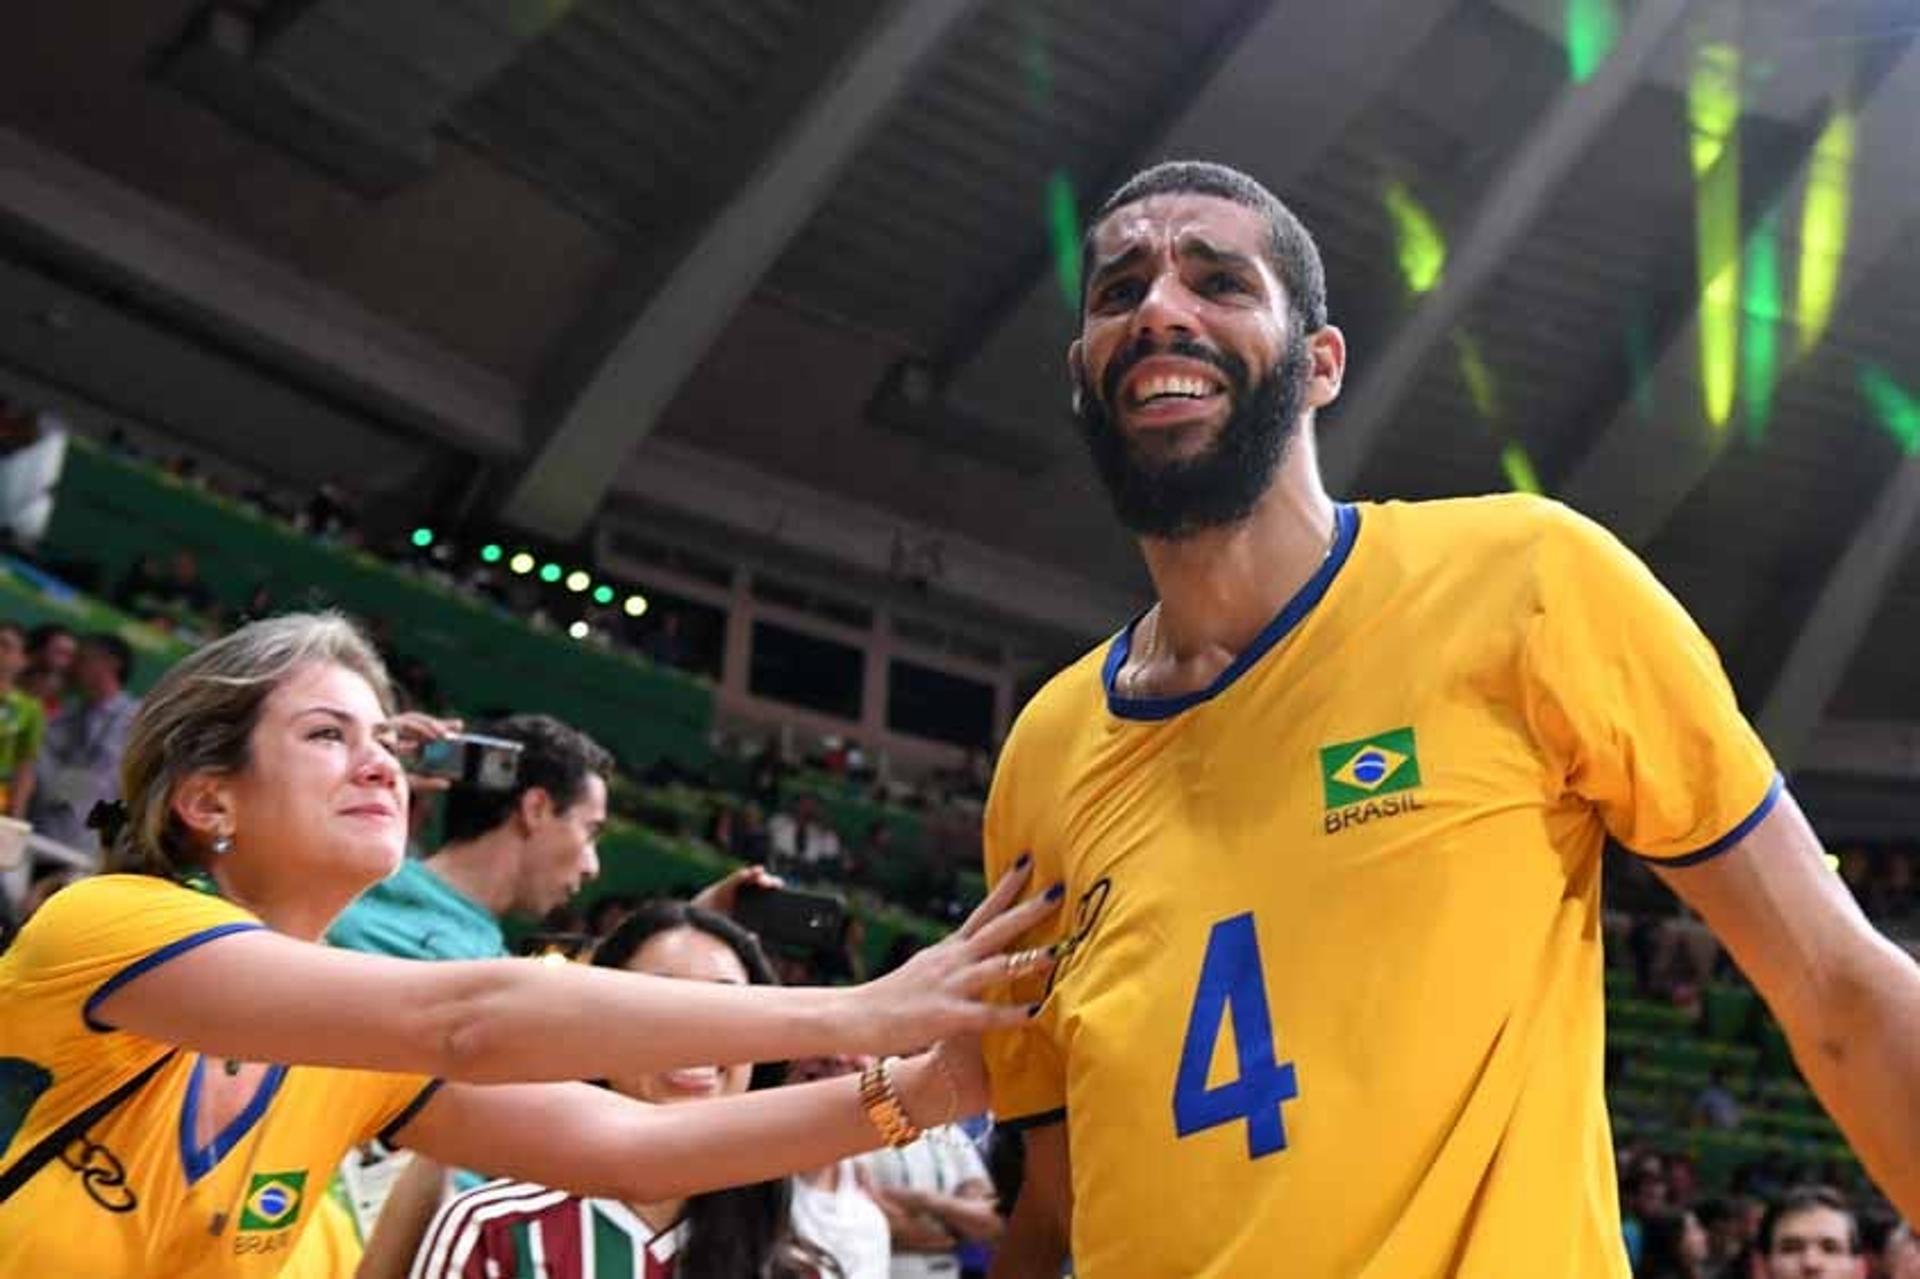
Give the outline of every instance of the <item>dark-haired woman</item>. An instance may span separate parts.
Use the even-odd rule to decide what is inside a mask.
[[[836,1272],[829,1257],[795,1235],[791,1222],[791,1182],[782,1178],[729,1189],[645,1203],[570,1195],[523,1182],[494,1182],[455,1197],[443,1205],[416,1256],[411,1279],[459,1279],[467,1274],[512,1279],[799,1279]],[[597,947],[593,964],[658,977],[733,985],[776,985],[777,977],[755,938],[728,918],[676,901],[645,902]],[[608,1085],[622,1094],[657,1105],[674,1105],[776,1086],[786,1079],[784,1063],[697,1066],[613,1077]]]
[[[1700,1279],[1709,1253],[1709,1236],[1691,1211],[1658,1211],[1643,1218],[1640,1259],[1634,1270],[1635,1279]]]

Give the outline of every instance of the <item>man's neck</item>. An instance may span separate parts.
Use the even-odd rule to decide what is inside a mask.
[[[1136,630],[1135,661],[1148,661],[1157,696],[1205,686],[1249,645],[1324,563],[1334,536],[1335,509],[1320,480],[1309,427],[1303,426],[1293,439],[1272,484],[1252,514],[1240,523],[1177,540],[1141,539],[1141,549],[1160,600],[1149,623]],[[1150,654],[1139,652],[1139,630],[1146,630]]]
[[[497,918],[508,914],[514,903],[519,871],[519,842],[508,830],[497,829],[472,840],[449,844],[423,860],[423,865]]]

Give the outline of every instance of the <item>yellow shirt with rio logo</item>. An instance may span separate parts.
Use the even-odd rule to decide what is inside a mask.
[[[334,1171],[348,1147],[384,1131],[395,1133],[431,1094],[433,1082],[418,1076],[311,1067],[271,1067],[253,1101],[206,1145],[198,1139],[197,1109],[208,1061],[98,1021],[97,1004],[125,981],[205,944],[263,925],[238,905],[150,876],[108,875],[82,881],[57,893],[32,918],[0,961],[0,1170],[7,1169],[49,1134],[161,1058],[166,1062],[135,1093],[39,1170],[0,1209],[0,1275],[133,1279],[151,1276],[263,1277],[277,1275],[322,1202]],[[323,992],[290,990],[290,1002],[323,998]]]
[[[986,818],[989,878],[1031,851],[1039,884],[1065,880],[1070,948],[1048,984],[1014,992],[1041,1010],[1023,1029],[988,1040],[995,1111],[1005,1122],[1066,1124],[1074,1179],[1073,1257],[1080,1279],[1157,1275],[1369,1279],[1627,1277],[1602,1081],[1601,852],[1609,835],[1637,855],[1672,865],[1720,855],[1760,821],[1781,793],[1774,764],[1739,712],[1713,648],[1642,564],[1599,527],[1550,501],[1502,498],[1339,507],[1335,543],[1320,570],[1211,687],[1181,698],[1127,699],[1114,691],[1128,632],[1058,675],[1021,714],[998,767]]]

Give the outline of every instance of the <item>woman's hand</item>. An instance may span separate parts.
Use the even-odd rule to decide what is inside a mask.
[[[1058,910],[1065,886],[1056,884],[1024,903],[1014,905],[1031,879],[1031,859],[1023,857],[956,933],[920,951],[894,972],[851,990],[853,1008],[843,1048],[879,1054],[912,1052],[952,1036],[1020,1025],[1030,1014],[1025,1005],[981,1002],[981,993],[1045,970],[1054,960],[1049,947],[1006,953],[1007,948]]]
[[[893,1068],[895,1083],[907,1115],[917,1128],[928,1130],[956,1122],[960,1119],[989,1109],[988,1079],[978,1035],[962,1035],[943,1040],[930,1052],[899,1062]]]
[[[724,915],[732,916],[738,904],[739,894],[743,888],[776,889],[784,887],[784,880],[770,873],[763,865],[756,864],[740,868],[704,888],[690,900],[689,904]]]

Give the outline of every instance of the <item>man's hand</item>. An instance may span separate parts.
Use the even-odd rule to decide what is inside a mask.
[[[464,721],[457,718],[440,718],[420,712],[403,712],[390,718],[386,723],[392,737],[392,752],[410,769],[425,742],[447,738],[463,731]],[[410,790],[417,795],[447,791],[452,785],[451,779],[420,776],[409,770],[406,775]]]

